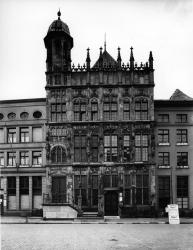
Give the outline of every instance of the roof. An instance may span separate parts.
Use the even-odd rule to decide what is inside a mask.
[[[102,63],[102,66],[105,67],[112,66],[116,66],[117,64],[116,60],[106,51],[106,50],[105,48],[104,53],[103,51],[101,58],[100,55],[97,61],[96,61],[93,67],[93,68],[98,67],[99,67],[99,62],[101,59]]]
[[[181,90],[177,89],[175,91],[170,98],[170,100],[181,101],[189,100],[187,101],[192,100],[193,100],[193,98],[190,97],[182,92]]]
[[[0,100],[0,104],[16,103],[27,103],[32,102],[30,103],[37,102],[45,102],[46,104],[46,98],[33,98],[31,99],[22,99],[8,100]]]
[[[69,36],[70,34],[70,33],[68,25],[59,19],[58,20],[54,20],[50,26],[49,25],[48,34],[49,32],[58,31],[62,31],[68,34]]]

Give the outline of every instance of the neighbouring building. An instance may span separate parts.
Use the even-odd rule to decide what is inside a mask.
[[[1,191],[4,202],[4,212],[9,213],[27,211],[35,211],[43,206],[52,207],[47,211],[53,214],[61,206],[68,206],[76,210],[81,214],[91,212],[99,216],[105,215],[126,217],[135,216],[150,216],[155,209],[161,209],[169,202],[175,201],[183,208],[193,208],[191,189],[193,174],[192,169],[193,161],[191,154],[193,142],[192,135],[193,103],[192,99],[186,96],[186,100],[180,100],[186,95],[176,92],[170,100],[154,100],[154,72],[152,51],[150,52],[147,62],[137,65],[134,59],[133,48],[131,47],[127,65],[122,62],[120,48],[118,48],[116,61],[108,52],[105,44],[104,49],[100,48],[98,60],[92,64],[88,48],[85,65],[75,67],[71,62],[71,51],[73,47],[73,40],[68,27],[60,18],[61,13],[58,11],[58,19],[52,22],[44,39],[45,46],[47,51],[46,68],[46,98],[38,99],[0,101],[0,154],[1,176]],[[166,141],[167,133],[174,136]],[[188,156],[188,162],[184,161]]]

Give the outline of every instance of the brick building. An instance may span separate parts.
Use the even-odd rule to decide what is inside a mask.
[[[188,105],[184,107],[184,101],[172,100],[154,100],[154,73],[152,52],[150,52],[147,62],[137,65],[134,59],[133,48],[130,49],[130,56],[126,65],[122,61],[119,47],[116,60],[108,53],[105,44],[104,49],[100,48],[98,61],[92,64],[88,48],[85,65],[76,67],[71,64],[71,51],[73,47],[73,40],[68,27],[60,18],[60,12],[58,12],[58,19],[52,22],[44,39],[45,46],[47,51],[46,68],[46,99],[0,101],[0,138],[1,191],[4,201],[4,211],[9,212],[31,211],[42,208],[42,204],[52,206],[52,212],[59,206],[68,206],[80,212],[78,213],[92,212],[99,216],[110,215],[119,216],[150,215],[154,208],[161,208],[171,200],[171,196],[184,207],[187,203],[189,208],[193,207],[192,200],[184,196],[176,196],[174,179],[177,178],[177,183],[187,183],[187,175],[190,189],[192,174],[191,168],[192,162],[191,155],[192,139],[189,139],[188,144],[180,145],[171,146],[158,141],[157,137],[161,138],[161,131],[165,129],[165,125],[158,119],[166,113],[172,117],[171,131],[177,129],[177,133],[186,133],[179,128],[186,125],[189,132],[192,128],[192,100],[187,100]],[[171,156],[182,152],[181,159],[185,159],[184,153],[189,152],[189,160],[188,169],[174,170],[170,176],[171,168],[165,163],[169,147]],[[179,124],[174,122],[174,116],[188,114],[190,124]],[[163,164],[159,165],[162,158]],[[187,195],[192,195],[190,191]]]

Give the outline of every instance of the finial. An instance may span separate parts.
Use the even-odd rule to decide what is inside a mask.
[[[59,20],[60,20],[61,12],[60,11],[60,7],[58,13],[57,11],[58,19]]]
[[[134,60],[133,51],[133,47],[131,47],[130,50],[131,50],[130,55],[130,69],[134,69]]]
[[[104,51],[106,51],[106,33],[105,31],[104,44]]]
[[[118,52],[117,61],[120,68],[121,66],[121,58],[120,51],[120,47],[118,47]]]
[[[86,63],[87,69],[90,69],[90,60],[91,62],[90,58],[90,54],[89,53],[90,49],[88,47],[87,49],[87,54]]]
[[[153,60],[154,62],[152,51],[150,51],[149,58],[149,65],[150,69],[153,69]]]

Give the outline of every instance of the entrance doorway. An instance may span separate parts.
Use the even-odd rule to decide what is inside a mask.
[[[65,203],[66,201],[66,177],[64,176],[60,176],[62,177],[52,177],[52,202],[55,203]]]
[[[118,193],[115,191],[108,191],[105,195],[105,216],[117,216],[118,214]]]

